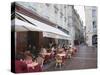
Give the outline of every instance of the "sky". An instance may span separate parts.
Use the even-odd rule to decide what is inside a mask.
[[[82,6],[76,5],[78,6],[74,6],[75,10],[76,10],[80,17],[83,22],[83,26],[85,26],[85,17],[84,6]]]

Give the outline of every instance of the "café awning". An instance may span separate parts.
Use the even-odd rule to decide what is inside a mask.
[[[43,37],[53,38],[60,39],[65,39],[69,40],[69,37],[59,35],[54,33],[44,32],[43,33]]]
[[[23,21],[16,18],[11,21],[12,30],[19,31],[43,31],[37,27],[33,25]]]
[[[51,26],[39,21],[29,17],[17,12],[17,14],[21,15],[23,17],[29,21],[42,31],[43,32],[44,32],[48,33],[46,32],[55,34],[60,35],[56,37],[59,38],[64,38],[62,37],[70,38],[70,36],[65,33],[57,28]]]

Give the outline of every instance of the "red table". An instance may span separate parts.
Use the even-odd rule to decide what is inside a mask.
[[[42,72],[42,69],[40,65],[38,65],[40,64],[36,65],[35,64],[34,69],[32,67],[28,68],[28,72]]]

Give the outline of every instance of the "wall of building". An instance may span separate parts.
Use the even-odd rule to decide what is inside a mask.
[[[22,51],[22,52],[26,50],[27,48],[27,32],[18,32],[14,33],[16,34],[15,38],[16,42],[16,52]]]
[[[86,32],[86,42],[88,46],[93,46],[92,41],[93,40],[92,37],[93,35],[97,35],[97,9],[94,5],[93,7],[88,6],[86,7],[85,8],[85,18]],[[93,21],[95,21],[95,25],[94,23],[95,26],[93,26]]]
[[[80,35],[82,29],[81,28],[81,22],[79,17],[76,11],[75,10],[73,5],[56,4],[41,3],[37,3],[27,2],[29,3],[25,2],[16,2],[19,4],[23,6],[23,7],[28,9],[34,12],[39,16],[42,18],[40,19],[44,18],[49,21],[53,23],[53,25],[54,23],[56,28],[60,27],[59,29],[63,31],[68,35],[70,35],[70,38],[66,39],[70,41],[68,42],[72,44],[73,46],[74,44],[74,40],[76,40],[75,36],[76,37],[80,38],[78,37],[82,35]]]
[[[84,36],[83,33],[83,25],[79,15],[75,9],[74,8],[73,6],[72,15],[72,26],[73,24],[72,28],[73,26],[73,31],[71,32],[74,32],[73,38],[74,38],[73,42],[74,42],[78,41],[76,42],[81,43],[83,40],[82,36],[83,37]]]

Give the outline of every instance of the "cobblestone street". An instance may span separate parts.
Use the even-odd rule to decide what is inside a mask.
[[[78,49],[77,53],[70,59],[67,59],[64,64],[64,66],[63,64],[61,69],[59,68],[55,68],[55,63],[53,63],[50,67],[45,70],[48,71],[53,71],[66,70],[72,70],[81,69],[85,69],[96,68],[97,66],[97,49],[92,47],[88,47],[84,45],[81,45],[77,47]]]

